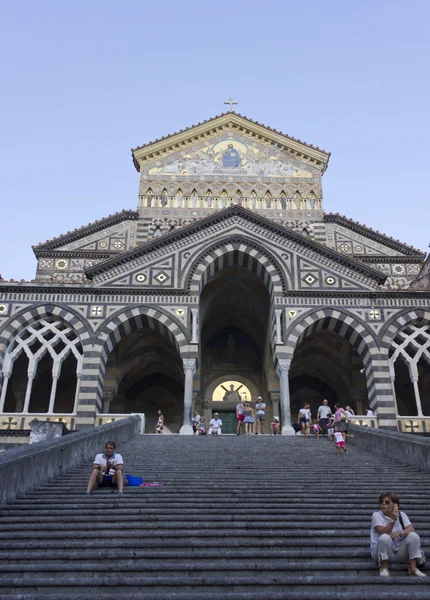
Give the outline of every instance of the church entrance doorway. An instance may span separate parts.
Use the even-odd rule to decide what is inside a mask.
[[[239,399],[255,403],[258,395],[263,395],[267,399],[268,382],[267,381],[268,365],[274,365],[271,356],[270,295],[266,287],[257,274],[242,266],[237,265],[226,267],[212,275],[203,289],[200,298],[199,318],[200,322],[200,382],[201,398],[209,416],[215,411],[234,411]]]
[[[218,412],[220,418],[223,424],[222,427],[222,434],[236,434],[237,425],[236,412],[234,411],[217,411],[213,410],[212,415],[216,412]]]

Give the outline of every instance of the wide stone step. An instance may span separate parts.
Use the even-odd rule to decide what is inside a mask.
[[[0,576],[0,588],[3,594],[9,589],[15,594],[28,589],[37,593],[57,590],[61,593],[102,587],[109,589],[112,598],[116,598],[116,591],[128,588],[138,591],[163,589],[166,598],[171,598],[171,591],[186,591],[191,594],[197,589],[205,588],[212,593],[216,592],[240,590],[253,593],[258,588],[263,589],[270,598],[272,591],[285,592],[288,585],[288,599],[291,587],[313,587],[315,591],[325,591],[328,596],[334,590],[340,591],[347,586],[357,590],[371,587],[374,594],[387,592],[387,581],[380,577],[376,570],[372,575],[368,574],[354,573],[342,576],[338,572],[315,576],[311,573],[300,575],[273,573],[250,572],[244,576],[239,575],[225,576],[220,573],[202,575],[189,573],[183,578],[158,573],[157,575],[119,574],[112,574],[105,568],[91,575],[81,574],[77,577],[66,575],[59,577],[50,577],[32,576],[27,578]],[[430,582],[408,577],[406,571],[394,574],[396,590],[401,585],[402,591],[415,590],[418,586],[426,591],[427,599],[430,592]]]
[[[168,600],[196,600],[269,600],[322,600],[373,600],[428,600],[428,590],[426,585],[413,587],[407,583],[403,585],[403,579],[398,579],[394,585],[386,586],[390,591],[382,589],[380,585],[352,585],[347,587],[340,585],[327,588],[325,585],[315,589],[313,585],[294,588],[286,587],[279,591],[275,589],[266,590],[266,588],[243,591],[242,587],[233,591],[209,589],[200,587],[194,588],[191,592],[185,591],[169,590]],[[90,600],[94,598],[98,600],[167,600],[165,591],[147,590],[143,591],[130,588],[125,592],[121,590],[115,590],[114,599],[110,590],[100,587],[85,591],[75,590],[71,592],[62,592],[60,596],[58,591],[46,590],[42,592],[21,591],[15,600],[57,600],[59,596],[63,600]],[[15,590],[0,592],[0,600],[10,600]]]

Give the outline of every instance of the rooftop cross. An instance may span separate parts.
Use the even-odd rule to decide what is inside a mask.
[[[225,105],[229,104],[229,110],[231,113],[232,109],[233,104],[234,105],[238,105],[239,103],[234,101],[233,98],[228,98],[230,99],[226,102],[224,102]]]

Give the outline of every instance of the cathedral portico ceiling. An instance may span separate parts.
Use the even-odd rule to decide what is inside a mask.
[[[292,159],[299,159],[317,167],[320,173],[325,171],[331,154],[233,112],[229,112],[174,134],[139,147],[132,149],[133,161],[138,172],[147,169],[146,174],[166,174],[168,159],[174,155],[180,159],[177,174],[190,174],[190,168],[198,169],[200,165],[196,161],[196,156],[187,157],[187,150],[192,147],[201,147],[201,159],[205,159],[214,172],[248,167],[248,174],[257,173],[256,160],[258,153],[266,149],[266,156],[271,148],[290,154]],[[272,163],[264,156],[268,167],[273,167]],[[297,165],[291,164],[291,174],[296,170],[292,167]],[[220,142],[213,144],[212,140],[217,138]],[[185,173],[179,171],[181,163]],[[174,168],[170,160],[170,169]]]

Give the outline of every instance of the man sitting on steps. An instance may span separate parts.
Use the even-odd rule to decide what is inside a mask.
[[[92,473],[89,479],[86,494],[91,494],[93,487],[97,483],[98,487],[118,487],[118,493],[123,494],[124,481],[123,472],[123,460],[121,454],[115,452],[115,443],[112,441],[106,441],[104,453],[97,454],[94,460],[93,469]]]
[[[214,415],[210,422],[210,426],[209,431],[208,430],[209,435],[215,434],[219,435],[221,434],[222,422],[220,418],[219,417],[218,413],[214,413]]]

